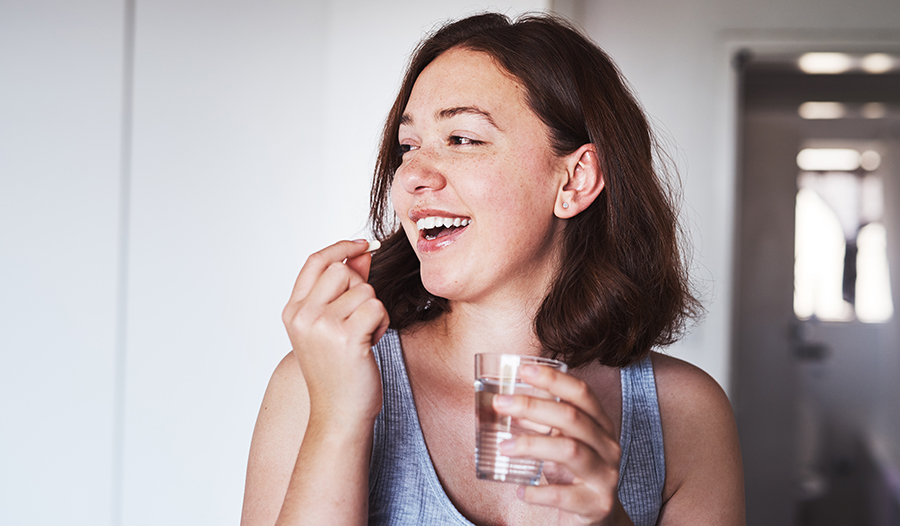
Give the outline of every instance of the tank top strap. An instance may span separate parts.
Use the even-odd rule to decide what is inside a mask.
[[[662,503],[662,493],[665,480],[665,460],[662,429],[654,373],[650,355],[641,360],[621,369],[622,399],[622,426],[620,440],[621,454],[618,497],[636,526],[655,526]]]

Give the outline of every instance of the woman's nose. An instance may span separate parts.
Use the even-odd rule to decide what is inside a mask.
[[[446,185],[446,180],[441,169],[441,165],[436,158],[434,153],[424,148],[406,154],[406,158],[396,172],[395,177],[401,184],[403,189],[409,194],[440,190]]]

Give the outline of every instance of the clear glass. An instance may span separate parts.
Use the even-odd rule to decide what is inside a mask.
[[[547,392],[536,388],[522,381],[520,374],[520,366],[532,364],[551,367],[563,372],[567,371],[567,365],[559,361],[539,357],[511,354],[477,354],[475,360],[475,397],[477,418],[476,441],[476,476],[480,479],[524,485],[537,485],[541,477],[542,461],[522,458],[511,458],[501,454],[499,447],[503,441],[525,434],[550,434],[551,428],[513,417],[500,415],[493,409],[493,397],[502,394],[521,394],[550,399],[554,398]]]

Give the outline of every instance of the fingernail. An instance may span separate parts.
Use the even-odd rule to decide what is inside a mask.
[[[514,450],[515,446],[515,438],[509,439],[504,441],[500,443],[500,448],[501,452],[508,453]]]
[[[516,490],[516,494],[518,498],[524,500],[525,492],[525,487],[523,486],[518,486]]]
[[[538,375],[539,371],[538,367],[534,365],[526,365],[521,368],[521,375],[529,377],[534,377]]]
[[[500,407],[507,407],[513,405],[513,397],[509,395],[497,395],[494,400],[495,406]]]
[[[364,239],[356,239],[352,241],[355,243],[363,244],[367,244],[369,243],[368,240]]]

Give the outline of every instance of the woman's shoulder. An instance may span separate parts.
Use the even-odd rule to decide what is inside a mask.
[[[695,450],[698,444],[696,440],[706,438],[720,438],[735,427],[733,411],[727,395],[719,384],[707,373],[698,367],[680,359],[653,351],[651,355],[656,386],[658,401],[666,445],[666,456],[669,457],[670,445],[674,453],[682,453],[682,447],[686,450]]]
[[[658,352],[651,352],[651,358],[660,404],[676,402],[672,408],[677,412],[691,412],[701,409],[693,404],[683,405],[689,402],[708,404],[713,404],[720,409],[725,408],[720,406],[727,406],[730,415],[730,404],[724,391],[718,383],[707,373],[698,367],[686,361]]]
[[[663,433],[666,462],[666,479],[664,491],[664,505],[660,523],[679,523],[676,519],[694,503],[710,498],[721,503],[732,514],[724,513],[721,524],[733,524],[732,518],[743,512],[743,488],[741,459],[733,410],[726,394],[719,384],[703,370],[685,361],[663,354],[654,352],[650,355],[653,366]]]
[[[651,355],[658,399],[664,434],[670,443],[678,444],[672,440],[680,438],[682,433],[687,437],[695,437],[698,431],[721,433],[735,428],[734,416],[731,404],[724,390],[710,375],[698,367],[683,360],[653,351]],[[695,444],[692,438],[689,443]]]

